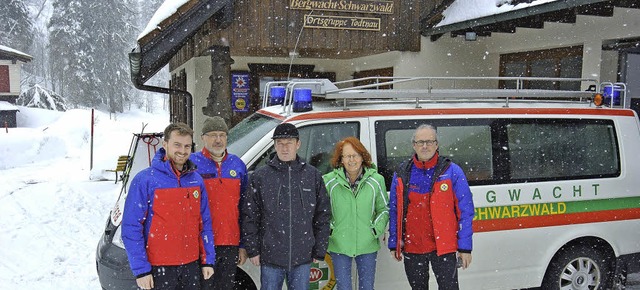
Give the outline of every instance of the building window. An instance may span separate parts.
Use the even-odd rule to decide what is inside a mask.
[[[0,92],[10,92],[10,88],[9,71],[9,67],[6,65],[0,65]]]
[[[582,78],[582,62],[583,46],[575,46],[570,47],[508,54],[504,54],[500,56],[500,76],[507,77],[540,77],[563,78]],[[533,81],[523,81],[524,89],[570,90],[580,90],[580,82]],[[500,81],[500,88],[516,89],[516,81]]]

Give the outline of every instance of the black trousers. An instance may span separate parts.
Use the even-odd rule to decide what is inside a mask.
[[[238,246],[215,246],[216,260],[215,258],[214,275],[209,280],[203,280],[202,286],[204,290],[229,290],[234,289],[235,276],[238,258]]]
[[[202,275],[198,260],[184,265],[174,266],[152,266],[152,273],[154,285],[154,290],[158,289],[161,290],[174,290],[178,289],[183,290],[199,290],[201,285],[200,282],[200,278]]]
[[[459,290],[458,279],[458,274],[456,265],[457,257],[455,252],[439,256],[434,252],[419,254],[403,253],[404,259],[405,272],[409,282],[413,290],[429,290],[429,264],[431,264],[438,285],[438,289],[447,290]]]

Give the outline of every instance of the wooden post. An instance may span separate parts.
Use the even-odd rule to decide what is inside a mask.
[[[92,109],[91,112],[91,123],[90,149],[90,170],[92,169],[93,165],[93,150],[94,132],[94,109]]]

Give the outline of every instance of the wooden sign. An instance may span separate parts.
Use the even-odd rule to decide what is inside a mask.
[[[380,31],[381,22],[379,18],[352,17],[332,16],[310,15],[304,15],[304,27],[307,28],[341,29],[352,30],[359,30]]]
[[[325,11],[332,11],[356,13],[390,14],[393,14],[394,5],[394,1],[375,1],[353,0],[291,0],[289,8],[291,9]]]

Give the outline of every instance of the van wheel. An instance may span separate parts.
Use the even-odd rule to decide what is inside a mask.
[[[610,289],[611,279],[613,271],[613,266],[612,259],[605,254],[602,250],[595,246],[593,248],[583,245],[575,245],[565,249],[553,259],[548,268],[543,281],[542,289],[557,290],[599,290]]]
[[[257,290],[257,288],[250,276],[239,267],[236,268],[236,273],[234,285],[234,290]]]

